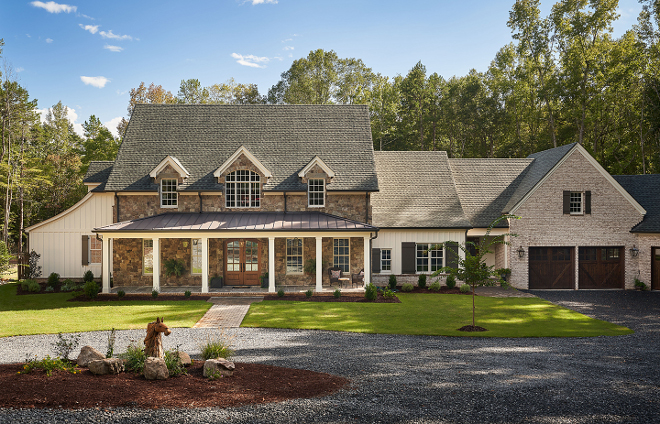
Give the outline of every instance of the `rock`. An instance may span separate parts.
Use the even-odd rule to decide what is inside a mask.
[[[77,360],[77,365],[83,367],[87,367],[90,362],[92,361],[105,359],[105,355],[100,352],[94,348],[90,346],[83,346]]]
[[[124,364],[122,360],[118,358],[108,358],[106,359],[94,360],[88,363],[88,367],[91,372],[96,375],[117,374],[124,371]]]
[[[209,377],[217,376],[228,377],[232,376],[235,369],[234,363],[225,359],[218,358],[216,359],[210,359],[205,361],[203,369],[203,376],[208,378]]]
[[[169,378],[169,372],[166,366],[165,362],[163,358],[151,357],[147,357],[145,361],[144,371],[144,375],[147,380],[163,380]]]
[[[190,366],[192,363],[190,356],[187,353],[180,351],[178,353],[181,364],[186,367]]]

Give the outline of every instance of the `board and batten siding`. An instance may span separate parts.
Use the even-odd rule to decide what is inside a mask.
[[[42,277],[46,277],[53,272],[60,274],[60,278],[81,278],[87,270],[91,270],[97,278],[101,276],[101,264],[82,265],[82,235],[94,236],[92,229],[113,223],[113,213],[114,197],[112,193],[88,193],[80,202],[63,212],[48,220],[28,228],[30,249],[41,255],[39,264],[42,268]]]
[[[406,242],[438,244],[450,241],[461,243],[465,243],[465,230],[417,229],[391,229],[383,228],[378,233],[378,237],[372,241],[372,248],[377,249],[392,249],[391,261],[392,270],[385,273],[390,274],[402,274],[402,243]],[[458,252],[462,257],[462,252]]]

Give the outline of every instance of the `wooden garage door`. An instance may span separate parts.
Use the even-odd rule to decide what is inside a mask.
[[[601,289],[624,288],[624,265],[623,248],[619,247],[579,247],[579,289]]]
[[[574,248],[570,247],[529,247],[529,289],[574,289]]]

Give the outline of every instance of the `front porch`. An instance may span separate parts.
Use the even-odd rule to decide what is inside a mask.
[[[270,293],[268,288],[231,286],[220,288],[209,288],[208,293],[218,296],[256,296]],[[145,286],[123,286],[121,287],[114,287],[110,289],[110,293],[116,293],[121,289],[127,294],[151,294],[153,288]],[[160,293],[169,293],[182,294],[189,290],[193,294],[200,293],[204,293],[201,286],[181,286],[177,287],[162,287]],[[342,294],[359,293],[364,293],[364,287],[341,287],[334,285],[329,287],[323,287],[321,293],[331,293],[340,288]],[[309,290],[317,292],[314,285],[306,286],[277,286],[277,290],[281,289],[286,293],[303,293]]]

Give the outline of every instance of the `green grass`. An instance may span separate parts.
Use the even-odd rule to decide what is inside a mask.
[[[89,302],[67,302],[76,295],[72,293],[38,294],[16,296],[16,284],[0,285],[0,337],[23,335],[91,331],[117,329],[145,329],[148,322],[154,321],[156,317],[164,317],[166,324],[170,327],[192,327],[206,312],[213,305],[203,301],[151,301]]]
[[[583,337],[623,335],[633,333],[630,329],[603,321],[592,319],[584,315],[537,298],[498,298],[476,297],[476,325],[486,328],[487,332],[460,332],[458,328],[471,324],[472,296],[453,295],[397,294],[402,303],[396,304],[269,301],[252,304],[241,326],[250,327],[309,329],[371,333],[442,336],[497,337]]]

